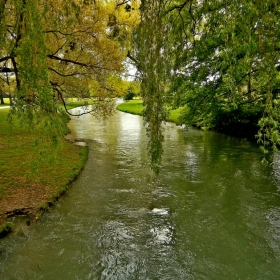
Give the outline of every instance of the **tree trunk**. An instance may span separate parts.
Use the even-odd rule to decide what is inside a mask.
[[[2,106],[4,103],[5,105],[4,99],[3,92],[0,93],[0,98]]]

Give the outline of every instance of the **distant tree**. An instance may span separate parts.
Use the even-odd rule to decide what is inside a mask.
[[[125,101],[132,100],[135,96],[135,92],[134,94],[133,90],[131,86],[129,86],[123,98]]]

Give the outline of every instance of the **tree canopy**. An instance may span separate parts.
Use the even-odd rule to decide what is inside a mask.
[[[259,142],[266,153],[268,144],[272,144],[276,150],[280,142],[279,131],[279,98],[280,86],[279,82],[280,46],[279,40],[280,10],[277,0],[262,1],[220,0],[170,0],[156,1],[141,1],[141,20],[134,38],[135,47],[134,52],[134,61],[138,67],[142,83],[143,98],[146,106],[145,116],[151,138],[150,145],[150,152],[155,165],[159,165],[160,161],[162,133],[161,122],[166,116],[166,104],[176,107],[185,107],[182,120],[186,123],[204,128],[226,131],[231,131],[235,129],[235,133],[251,130],[252,134],[257,136]]]
[[[128,5],[127,1],[91,1],[73,0],[69,1],[21,0],[0,0],[0,73],[1,84],[7,86],[15,85],[12,113],[15,113],[30,124],[43,121],[40,114],[48,115],[48,120],[53,119],[51,126],[57,124],[56,116],[60,114],[57,103],[64,103],[65,98],[70,97],[104,100],[108,102],[94,102],[90,113],[103,114],[110,114],[113,106],[109,99],[115,95],[118,77],[122,74],[124,68],[123,64],[129,44],[132,28],[137,24],[138,18],[136,6]]]
[[[251,0],[247,1],[237,0],[144,0],[140,1],[116,0],[96,1],[74,0],[66,1],[0,0],[0,82],[6,86],[15,87],[13,111],[29,123],[42,122],[41,114],[48,116],[49,127],[54,127],[58,123],[55,116],[60,114],[56,103],[63,102],[68,97],[90,97],[107,102],[95,102],[91,113],[109,114],[113,105],[108,101],[123,87],[120,82],[120,76],[124,68],[124,61],[128,59],[137,67],[145,109],[143,114],[150,139],[149,148],[153,169],[158,172],[160,164],[163,137],[162,124],[168,114],[167,105],[172,108],[183,107],[182,121],[201,128],[250,133],[256,136],[265,153],[270,143],[276,151],[280,142],[279,130],[280,54],[280,8],[277,0]]]

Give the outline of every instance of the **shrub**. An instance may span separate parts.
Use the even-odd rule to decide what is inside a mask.
[[[135,96],[136,95],[132,92],[129,92],[125,94],[123,98],[125,101],[132,100]]]

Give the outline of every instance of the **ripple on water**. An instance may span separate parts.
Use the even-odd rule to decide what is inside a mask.
[[[173,231],[175,229],[171,226],[162,226],[160,227],[156,227],[151,229],[150,232],[152,233],[153,237],[153,243],[166,244],[171,244],[173,241]]]
[[[275,207],[270,209],[270,213],[266,217],[271,225],[270,229],[269,236],[268,240],[272,249],[273,249],[274,253],[280,257],[280,209],[279,207]],[[270,237],[272,236],[273,238]]]
[[[136,244],[134,228],[127,226],[123,223],[115,220],[111,220],[101,227],[100,230],[99,245],[101,256],[100,266],[102,267],[101,279],[138,279],[133,276],[139,274],[139,270],[144,267],[140,252],[139,244]]]
[[[168,215],[169,214],[168,209],[164,208],[154,208],[152,211],[153,214],[162,215]]]
[[[248,142],[244,146],[240,140],[220,134],[191,130],[183,132],[170,126],[165,131],[166,137],[162,171],[158,177],[151,175],[147,162],[145,132],[142,126],[142,120],[137,116],[116,113],[114,117],[107,120],[92,120],[94,125],[82,121],[91,116],[75,119],[75,139],[86,139],[89,146],[89,159],[80,177],[73,185],[70,191],[53,210],[31,227],[27,236],[22,234],[16,238],[4,239],[0,245],[0,280],[21,279],[130,279],[144,280],[235,279],[280,279],[280,210],[279,198],[280,182],[280,154],[276,157],[274,166],[262,167],[260,163],[262,156],[257,149]]]

